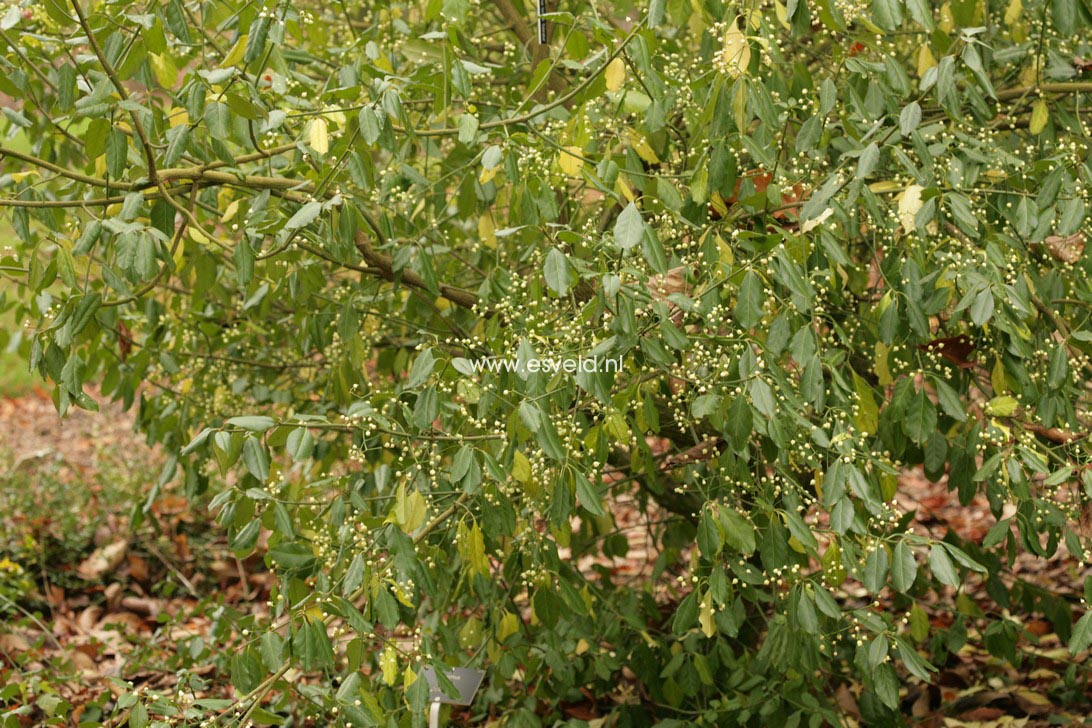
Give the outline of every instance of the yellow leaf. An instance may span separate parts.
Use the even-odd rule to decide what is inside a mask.
[[[875,193],[885,193],[897,191],[902,189],[902,185],[896,181],[890,180],[885,181],[879,181],[869,185],[870,190]]]
[[[148,54],[149,62],[158,83],[166,89],[173,89],[177,80],[178,72],[177,67],[169,55]]]
[[[12,173],[11,177],[14,182],[19,183],[32,176],[38,175],[38,171],[33,170],[25,172],[20,172]]]
[[[878,382],[882,387],[890,384],[894,381],[888,365],[888,347],[881,342],[877,342],[875,349],[874,371],[877,376]]]
[[[729,22],[729,26],[724,36],[720,60],[721,69],[730,76],[736,78],[745,74],[751,58],[751,50],[748,41],[738,26],[738,17]]]
[[[221,68],[225,68],[239,64],[243,60],[245,53],[248,38],[248,34],[242,34],[235,43],[224,58],[221,64]]]
[[[775,14],[779,24],[786,30],[790,30],[791,28],[788,20],[787,9],[779,0],[775,0]]]
[[[917,61],[917,72],[919,77],[923,77],[928,70],[936,66],[937,62],[929,46],[924,43],[919,50]]]
[[[427,515],[427,502],[422,494],[414,488],[402,484],[398,491],[395,504],[387,518],[387,522],[396,524],[407,534],[412,532],[422,525]]]
[[[823,554],[820,560],[823,570],[825,579],[829,585],[835,588],[843,584],[847,577],[847,573],[844,566],[841,561],[841,552],[840,547],[837,541],[833,541]]]
[[[987,404],[985,408],[986,414],[993,416],[1005,417],[1010,416],[1015,412],[1019,405],[1018,401],[1014,397],[1007,395],[992,398]]]
[[[460,646],[466,649],[472,649],[478,647],[482,641],[482,623],[477,617],[470,617],[466,621],[458,634]]]
[[[403,689],[408,689],[417,679],[417,674],[408,665],[403,674]]]
[[[526,483],[530,481],[532,476],[530,463],[527,457],[519,450],[515,450],[513,457],[512,473],[512,477],[519,482]]]
[[[917,213],[921,210],[923,203],[921,196],[924,189],[921,185],[910,184],[899,197],[898,202],[898,217],[901,225],[906,233],[912,232],[916,229],[915,220]]]
[[[951,3],[944,3],[940,10],[940,17],[938,25],[939,29],[946,34],[950,34],[955,26],[954,17],[951,10]]]
[[[855,420],[858,430],[863,434],[875,433],[878,426],[879,409],[873,396],[872,389],[864,379],[853,372],[852,376],[857,397],[857,414]]]
[[[188,112],[183,108],[172,107],[167,113],[170,128],[189,124],[189,119]]]
[[[221,219],[222,224],[230,221],[238,212],[240,204],[240,200],[233,200],[226,208]]]
[[[328,132],[328,122],[322,117],[312,119],[308,126],[308,137],[311,148],[321,155],[325,155],[328,151],[329,147]]]
[[[579,656],[587,652],[590,646],[588,642],[584,639],[580,639],[577,644],[575,650],[575,654]]]
[[[737,85],[733,99],[733,116],[737,129],[741,131],[748,125],[749,119],[747,112],[747,97],[746,84],[741,83]]]
[[[713,637],[716,633],[717,629],[714,621],[714,609],[712,601],[711,592],[707,590],[700,604],[699,621],[703,634],[708,638]]]
[[[728,205],[718,191],[714,191],[710,198],[710,203],[717,215],[722,218],[728,215]]]
[[[642,159],[650,164],[658,164],[660,161],[654,150],[643,135],[632,129],[627,129],[626,136],[630,146]]]
[[[393,593],[397,600],[405,606],[413,609],[415,605],[408,592],[395,582],[392,586]]]
[[[498,625],[497,630],[497,640],[502,643],[510,636],[518,632],[519,628],[519,621],[516,615],[510,612],[505,612]]]
[[[1007,380],[1003,364],[1000,358],[997,358],[991,372],[991,385],[995,393],[1003,393],[1009,391]]]
[[[470,568],[472,572],[485,575],[489,573],[489,561],[485,551],[483,535],[478,525],[474,523],[468,528],[464,522],[459,524],[458,533],[458,542],[457,547],[461,558]]]
[[[1045,128],[1049,119],[1049,110],[1045,101],[1041,98],[1033,104],[1029,127],[1029,131],[1034,134],[1040,134]]]
[[[479,217],[478,226],[478,236],[482,243],[491,248],[496,248],[495,226],[491,214],[487,213]]]
[[[607,90],[613,92],[621,88],[624,83],[626,75],[625,64],[621,58],[614,58],[607,66],[604,72],[604,79],[606,83]]]
[[[616,180],[615,189],[616,193],[626,198],[627,201],[632,202],[635,200],[635,196],[630,188],[621,175],[620,174]]]
[[[1034,59],[1031,64],[1026,67],[1021,73],[1020,78],[1020,84],[1026,86],[1032,86],[1036,85],[1039,77],[1040,70],[1040,64]]]
[[[480,184],[486,184],[494,178],[501,167],[499,166],[486,169],[484,167],[479,177]]]
[[[380,662],[384,682],[389,686],[393,686],[396,682],[398,677],[398,655],[396,649],[389,643],[381,655]]]
[[[1005,25],[1011,28],[1019,21],[1023,11],[1022,0],[1010,0],[1004,15],[1004,21]]]
[[[898,488],[899,480],[897,476],[889,473],[882,473],[880,476],[881,494],[884,500],[888,501],[895,497]]]
[[[200,232],[200,231],[196,226],[190,225],[186,229],[189,236],[192,240],[200,245],[208,245],[210,242],[208,238]]]
[[[558,161],[559,166],[564,174],[571,177],[575,177],[579,175],[583,165],[583,161],[581,158],[581,148],[578,146],[567,146],[560,153]]]

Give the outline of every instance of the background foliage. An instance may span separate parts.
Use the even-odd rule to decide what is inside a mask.
[[[624,724],[818,724],[840,720],[829,690],[842,680],[864,682],[861,710],[870,721],[896,720],[905,681],[928,680],[977,619],[991,654],[1019,665],[1027,639],[1008,611],[1043,613],[1075,654],[1092,643],[1088,606],[1011,577],[1017,555],[1086,557],[1092,478],[1086,434],[1092,297],[1084,251],[1089,193],[1090,10],[1084,0],[873,0],[740,2],[652,0],[651,5],[563,3],[550,14],[551,42],[539,46],[529,9],[509,0],[366,4],[346,2],[7,2],[2,14],[3,204],[18,241],[3,253],[4,305],[21,325],[3,335],[50,383],[58,410],[96,407],[85,383],[137,409],[142,430],[171,455],[156,488],[179,477],[194,500],[208,498],[240,556],[261,548],[280,578],[265,618],[239,617],[237,653],[225,657],[238,700],[195,704],[161,696],[133,715],[269,723],[297,696],[317,720],[369,725],[420,719],[427,695],[420,667],[456,663],[490,670],[478,709],[521,725],[555,721],[557,704],[603,695]],[[983,493],[997,521],[981,544],[914,533],[895,501],[899,471],[916,465],[967,502]],[[626,541],[614,519],[615,496],[631,493],[654,514],[655,578],[636,587],[602,569],[577,569],[578,557],[625,555]],[[478,371],[475,360],[592,355],[623,358],[620,373]],[[977,616],[958,600],[968,580],[982,581],[997,609]],[[916,603],[935,594],[955,607],[952,627],[937,630]],[[1078,696],[1089,675],[1074,662],[1064,680]]]

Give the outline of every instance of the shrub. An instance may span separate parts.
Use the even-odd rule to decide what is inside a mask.
[[[4,202],[18,241],[2,262],[22,329],[8,338],[51,383],[58,410],[96,406],[84,383],[138,409],[141,428],[173,455],[160,483],[178,476],[194,497],[207,491],[238,555],[249,554],[268,530],[268,563],[279,576],[269,621],[231,661],[237,701],[224,715],[270,723],[285,703],[263,701],[299,686],[312,713],[367,725],[425,707],[424,665],[486,666],[488,709],[519,724],[557,718],[556,706],[595,696],[628,723],[838,723],[830,686],[846,678],[864,683],[861,711],[872,722],[898,714],[902,681],[927,680],[959,638],[936,633],[920,604],[982,582],[997,608],[1043,612],[1075,653],[1092,641],[1092,616],[1074,614],[1065,597],[1006,576],[1017,554],[1086,556],[1089,497],[1086,380],[1092,343],[1087,257],[1089,7],[1069,0],[730,3],[651,0],[650,6],[566,4],[550,15],[547,46],[518,2],[340,3],[65,3],[11,4],[3,18]],[[983,495],[995,520],[981,543],[913,531],[897,499],[900,471],[919,466],[966,504]],[[617,503],[628,498],[647,522],[656,561],[636,587],[602,565],[628,549]],[[997,615],[983,623],[990,652],[1018,662],[1016,623]],[[566,371],[562,359],[598,358],[596,371]]]

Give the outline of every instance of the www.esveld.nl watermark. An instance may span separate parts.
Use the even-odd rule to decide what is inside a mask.
[[[465,373],[480,373],[487,372],[502,373],[507,372],[520,374],[541,373],[552,374],[562,372],[572,374],[581,373],[620,372],[622,367],[622,356],[611,358],[594,356],[582,357],[535,357],[531,358],[489,357],[474,360],[460,359],[456,368]]]

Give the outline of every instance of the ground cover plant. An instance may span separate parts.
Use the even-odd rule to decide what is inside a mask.
[[[970,642],[1017,672],[1033,672],[1044,634],[1062,648],[1049,701],[1068,717],[1088,713],[1092,583],[1087,574],[1092,492],[1088,436],[1092,293],[1086,249],[1092,86],[1092,11],[1084,0],[796,0],[765,2],[550,3],[543,17],[517,0],[432,0],[422,3],[8,0],[1,16],[0,204],[15,235],[0,259],[6,345],[41,375],[60,414],[119,400],[166,461],[132,514],[139,523],[169,485],[214,513],[235,558],[260,558],[276,577],[261,615],[241,614],[212,637],[234,648],[216,658],[231,687],[212,696],[200,681],[165,697],[122,688],[104,708],[120,722],[397,725],[423,722],[429,696],[423,668],[467,665],[488,671],[477,703],[444,716],[525,725],[601,719],[612,725],[751,725],[898,724],[912,719],[914,700]],[[909,471],[981,514],[980,535],[920,528],[902,499]],[[620,503],[639,515],[651,552],[637,576],[617,572],[632,543]],[[1026,563],[1064,565],[1047,584],[1025,578]]]

